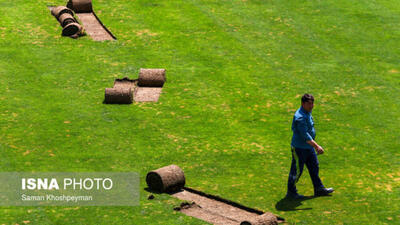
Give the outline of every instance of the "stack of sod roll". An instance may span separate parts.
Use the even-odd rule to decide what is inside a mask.
[[[74,16],[74,12],[70,9],[64,6],[58,6],[53,8],[52,8],[51,12],[54,17],[58,20],[60,24],[63,28],[62,33],[63,36],[78,37],[83,32],[81,26],[75,18]]]

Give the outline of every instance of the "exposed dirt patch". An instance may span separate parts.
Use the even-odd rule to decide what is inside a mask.
[[[223,199],[217,196],[210,195],[190,188],[183,188],[181,191],[173,193],[171,195],[186,202],[182,203],[180,207],[174,208],[177,210],[187,215],[195,217],[203,220],[213,224],[228,225],[237,225],[244,221],[256,221],[266,216],[260,217],[265,214],[262,211],[250,208],[231,201],[229,200]],[[275,221],[278,222],[278,221],[283,222],[284,220],[279,217],[275,217]],[[268,224],[274,224],[272,223],[265,223]],[[273,214],[270,215],[274,216]]]
[[[162,90],[162,88],[141,87],[136,87],[135,89],[134,96],[134,101],[139,102],[157,102],[161,94]]]
[[[114,82],[114,88],[131,88],[133,90],[137,85],[137,80],[132,80],[126,77],[122,78],[124,79],[116,79]]]
[[[107,28],[103,25],[94,12],[90,12],[92,13],[76,13],[76,15],[81,22],[83,27],[87,34],[91,36],[93,40],[97,41],[114,40],[116,39]]]
[[[208,222],[213,224],[230,225],[237,225],[240,223],[239,222],[226,217],[217,213],[208,210],[203,208],[199,205],[193,202],[191,203],[182,203],[180,207],[177,207],[173,209],[181,212],[189,216],[191,216]]]

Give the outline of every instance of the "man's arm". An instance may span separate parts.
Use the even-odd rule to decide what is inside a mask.
[[[307,143],[312,146],[313,146],[315,150],[316,150],[318,154],[322,154],[324,153],[324,149],[320,146],[313,140],[311,139],[312,140],[308,140]]]

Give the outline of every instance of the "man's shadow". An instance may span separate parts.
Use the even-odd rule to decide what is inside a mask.
[[[275,206],[276,210],[281,211],[288,211],[305,210],[310,210],[313,208],[304,208],[298,209],[297,207],[301,206],[303,201],[309,200],[315,198],[317,198],[313,196],[305,196],[304,198],[300,199],[296,199],[285,197],[277,202]]]
[[[285,197],[277,202],[275,206],[275,208],[279,211],[287,211],[306,210],[310,210],[313,208],[296,208],[302,205],[302,202],[308,200],[316,198],[331,197],[331,195],[327,195],[325,196],[304,196],[304,198],[300,199],[296,199]]]

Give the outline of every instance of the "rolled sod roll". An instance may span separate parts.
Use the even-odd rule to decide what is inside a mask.
[[[249,220],[244,221],[239,224],[241,225],[278,225],[278,221],[277,217],[273,214],[269,212],[267,212],[263,214],[255,217]]]
[[[108,104],[131,104],[133,100],[133,93],[131,88],[106,88],[105,91],[105,103]]]
[[[76,13],[89,13],[93,11],[92,4],[92,0],[69,0],[68,4],[67,2],[67,7],[71,9]]]
[[[170,166],[163,167],[156,170],[151,171],[147,174],[146,179],[147,184],[150,189],[159,192],[166,192],[177,191],[183,188],[185,184],[185,177],[183,172],[181,168],[176,165],[168,165]]]
[[[63,14],[67,13],[73,16],[73,11],[70,9],[64,6],[59,6],[52,8],[51,12],[53,16],[55,16],[58,20],[59,18],[62,14]]]
[[[61,14],[59,18],[59,21],[62,27],[64,27],[69,24],[72,23],[77,22],[73,16],[67,13],[63,13],[65,14]]]
[[[70,36],[79,34],[82,29],[81,25],[75,22],[73,22],[68,24],[63,28],[62,33],[62,35],[65,36]]]
[[[166,80],[165,73],[165,69],[145,69],[141,68],[139,73],[138,84],[139,86],[146,87],[162,87]]]

